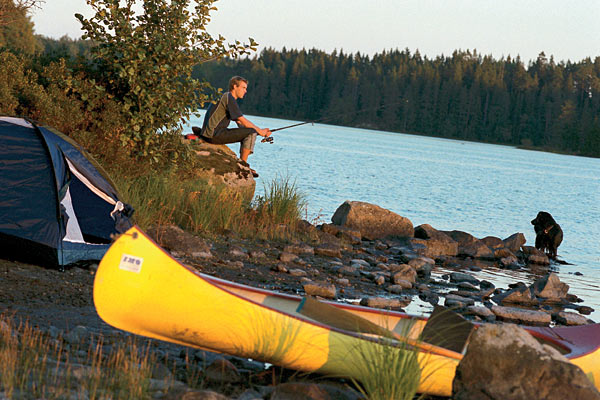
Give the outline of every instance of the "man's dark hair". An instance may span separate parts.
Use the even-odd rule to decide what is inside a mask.
[[[240,80],[241,81],[247,84],[248,84],[248,80],[240,76],[235,76],[231,78],[229,82],[229,91],[231,91],[235,88],[233,87],[239,85]]]

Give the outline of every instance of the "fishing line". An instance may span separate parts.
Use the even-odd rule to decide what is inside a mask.
[[[401,104],[409,101],[407,100],[403,100],[395,103],[380,105],[381,106],[366,108],[361,110],[349,112],[333,116],[326,117],[314,120],[310,120],[293,124],[291,125],[285,126],[271,130],[272,133],[278,131],[308,124],[312,124],[326,121],[330,120],[334,120],[348,115],[356,115],[364,112],[383,109],[389,106]],[[274,139],[273,137],[269,136],[270,137],[263,138],[260,142],[267,142],[272,144]]]

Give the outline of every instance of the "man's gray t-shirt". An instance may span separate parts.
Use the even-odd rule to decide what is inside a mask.
[[[226,92],[217,103],[210,106],[205,116],[201,133],[205,137],[212,138],[215,134],[215,133],[227,128],[232,120],[236,120],[243,116],[235,98],[231,94],[230,92]]]

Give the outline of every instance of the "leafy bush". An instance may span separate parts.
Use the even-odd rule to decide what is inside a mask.
[[[191,74],[194,66],[199,63],[228,55],[233,57],[247,53],[256,45],[251,38],[249,45],[238,43],[225,45],[223,38],[214,39],[205,29],[214,0],[202,0],[195,2],[188,0],[144,0],[142,12],[138,14],[133,10],[137,0],[118,1],[112,0],[86,0],[96,13],[92,18],[86,19],[80,14],[75,15],[82,25],[84,39],[89,39],[98,44],[91,50],[97,61],[92,70],[94,82],[118,103],[121,113],[126,116],[123,130],[118,134],[121,145],[132,155],[149,159],[156,164],[166,154],[173,160],[179,159],[180,155],[176,148],[165,154],[162,141],[172,142],[171,136],[180,134],[184,121],[209,99],[205,92],[210,91],[210,85],[192,78]],[[189,12],[190,4],[195,4],[193,12]]]

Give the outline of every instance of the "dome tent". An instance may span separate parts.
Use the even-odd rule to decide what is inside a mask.
[[[62,266],[84,260],[99,260],[109,247],[112,234],[125,232],[132,225],[129,219],[133,211],[131,207],[121,202],[115,188],[101,172],[98,165],[71,139],[49,127],[38,126],[22,118],[0,117],[0,240],[2,244],[1,257],[17,259],[36,264],[55,266]]]

